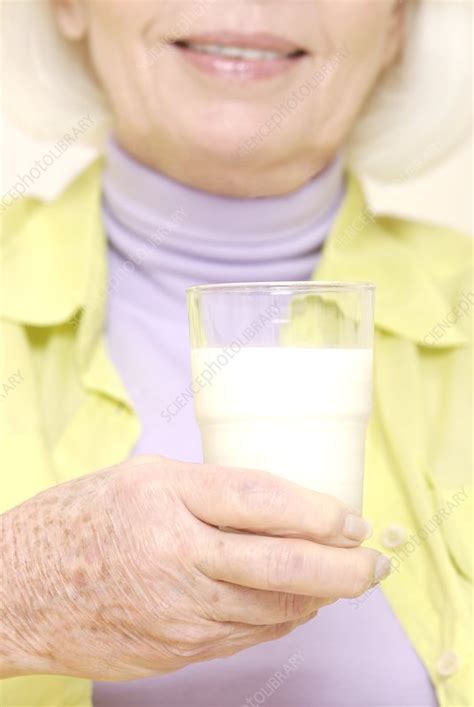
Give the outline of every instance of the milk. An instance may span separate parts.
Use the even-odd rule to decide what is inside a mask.
[[[217,348],[197,348],[192,351],[195,414],[200,428],[205,461],[216,465],[263,469],[317,491],[333,495],[360,510],[362,501],[365,435],[371,408],[372,354],[371,349],[256,347],[249,347],[234,351]]]

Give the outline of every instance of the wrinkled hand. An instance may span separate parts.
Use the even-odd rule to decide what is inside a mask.
[[[193,662],[227,656],[255,644],[281,637],[314,616],[320,607],[340,597],[356,597],[388,573],[388,560],[374,550],[357,547],[367,534],[363,520],[335,499],[303,488],[263,472],[189,464],[158,457],[140,457],[120,465],[47,490],[3,515],[5,559],[8,579],[4,582],[7,640],[3,644],[5,674],[54,673],[109,680],[124,680],[170,672]],[[231,527],[247,533],[224,532],[221,527]]]

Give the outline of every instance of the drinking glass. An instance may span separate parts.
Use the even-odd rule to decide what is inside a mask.
[[[361,511],[366,430],[371,410],[372,382],[374,285],[367,283],[323,282],[275,282],[271,283],[243,283],[193,286],[187,290],[195,415],[201,432],[204,462],[224,466],[263,469],[317,491],[335,496]]]

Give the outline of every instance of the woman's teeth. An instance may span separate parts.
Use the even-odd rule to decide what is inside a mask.
[[[269,50],[264,50],[252,48],[246,48],[235,46],[226,46],[210,44],[198,44],[188,44],[187,48],[193,51],[212,55],[221,56],[226,58],[250,61],[265,60],[276,60],[286,58],[293,55],[287,53]]]

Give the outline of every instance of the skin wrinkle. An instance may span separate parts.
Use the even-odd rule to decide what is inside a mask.
[[[5,621],[8,640],[0,646],[8,673],[36,672],[120,680],[174,671],[192,662],[227,656],[252,644],[282,636],[314,615],[330,598],[284,596],[276,592],[255,590],[206,576],[199,560],[208,553],[206,568],[215,567],[226,576],[229,541],[236,536],[248,544],[245,565],[254,565],[270,589],[288,573],[297,590],[299,581],[298,568],[311,561],[291,554],[291,539],[271,539],[284,544],[275,556],[269,547],[255,554],[250,536],[225,533],[215,528],[214,507],[209,510],[208,524],[195,517],[188,508],[206,502],[201,492],[204,485],[220,479],[222,503],[232,506],[241,496],[240,482],[268,486],[269,495],[278,510],[281,525],[293,527],[293,518],[286,523],[276,500],[274,477],[266,473],[227,469],[225,474],[211,467],[172,462],[157,457],[154,464],[127,463],[44,492],[3,516],[6,570],[1,589],[15,597]],[[291,502],[286,514],[317,515],[318,495],[283,480],[276,481]],[[354,567],[354,577],[363,572],[369,584],[378,552],[359,549],[354,541],[351,548],[336,551],[347,553],[346,567]],[[334,503],[334,534],[338,534],[340,502],[321,495],[320,504]],[[355,578],[341,569],[338,581],[350,587]],[[302,528],[301,533],[313,539],[306,544],[316,547],[310,528]],[[234,498],[223,495],[224,489],[235,488]],[[346,591],[342,587],[335,591],[335,598]],[[314,511],[308,514],[307,503]]]
[[[5,678],[25,674],[69,675],[105,680],[125,680],[175,671],[194,661],[227,656],[263,641],[277,639],[316,615],[318,608],[337,598],[361,592],[372,583],[377,554],[341,533],[348,510],[338,502],[258,471],[213,468],[150,456],[96,472],[49,489],[2,515],[1,555],[5,566],[0,581],[0,605],[4,608],[0,662]],[[193,21],[192,33],[238,28],[244,31],[265,31],[282,36],[309,49],[309,56],[293,71],[273,82],[230,87],[184,70],[173,48],[160,53],[154,62],[145,61],[152,47],[142,31],[152,23],[166,37],[172,36],[184,2],[97,2],[93,0],[51,0],[61,33],[83,48],[112,108],[115,133],[122,147],[143,164],[181,182],[209,192],[258,197],[291,192],[313,177],[338,153],[379,78],[397,56],[402,38],[402,6],[393,0],[337,3],[332,0],[311,3],[217,2]],[[277,131],[238,161],[233,158],[240,148],[306,80],[337,56],[326,76]],[[254,532],[238,535],[218,530],[223,526]],[[271,591],[274,586],[287,586],[287,594]]]
[[[111,106],[115,133],[121,146],[138,161],[181,182],[212,193],[239,196],[268,196],[292,192],[322,170],[340,149],[381,77],[399,56],[403,40],[405,3],[394,0],[322,0],[297,4],[280,0],[269,3],[258,0],[214,2],[185,27],[179,23],[187,0],[175,0],[169,3],[129,2],[98,3],[93,0],[54,0],[60,28],[67,38],[87,46],[94,73]],[[264,31],[285,38],[308,53],[288,72],[269,81],[246,82],[214,80],[187,66],[168,38],[178,35],[178,39],[237,28],[243,33]],[[244,149],[281,108],[285,108],[312,76],[325,76],[276,129],[249,150]],[[153,48],[163,43],[165,49],[153,57]]]

